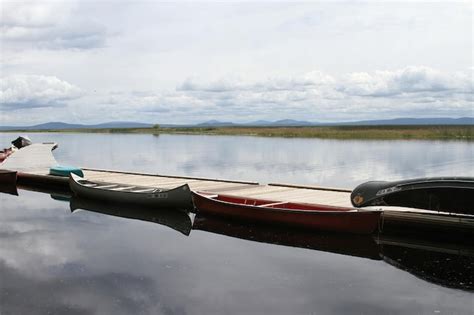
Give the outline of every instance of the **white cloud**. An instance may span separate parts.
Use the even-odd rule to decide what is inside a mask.
[[[376,71],[373,73],[362,72],[349,74],[338,88],[340,91],[349,95],[360,96],[386,97],[393,96],[397,96],[409,93],[434,93],[456,92],[472,92],[472,79],[465,75],[459,73],[449,74],[427,67],[412,67],[414,66],[394,71]]]
[[[77,98],[81,96],[81,90],[77,87],[65,81],[63,81],[53,76],[33,75],[17,75],[1,79],[0,102],[0,107],[3,111],[8,109],[13,110],[25,108],[36,108],[43,107],[64,106],[69,101]]]
[[[53,106],[64,107],[56,112],[57,118],[48,117],[49,120],[65,120],[71,122],[99,122],[117,120],[131,120],[158,123],[193,123],[213,119],[241,122],[256,120],[300,119],[312,121],[340,121],[382,118],[411,117],[472,116],[474,106],[471,71],[463,73],[457,72],[451,73],[430,68],[417,66],[397,70],[342,74],[338,76],[331,76],[319,71],[313,71],[289,77],[272,77],[262,80],[246,80],[233,77],[207,81],[203,78],[195,77],[177,85],[176,90],[122,91],[117,92],[105,91],[93,91],[87,92],[67,82],[51,76],[29,75],[7,77],[2,82],[1,101],[2,111],[10,113],[14,110],[37,108]]]

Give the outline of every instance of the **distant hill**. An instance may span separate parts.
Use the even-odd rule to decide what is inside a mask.
[[[152,127],[153,124],[133,122],[111,122],[91,125],[79,124],[72,124],[60,122],[51,122],[47,123],[30,126],[0,126],[0,130],[50,130],[73,129],[91,129],[114,128],[143,128]]]
[[[254,121],[246,123],[238,123],[234,125],[243,126],[304,126],[319,125],[319,123],[304,121],[293,120],[289,119],[285,119],[285,120],[272,121],[262,120]]]
[[[246,123],[239,123],[211,120],[197,124],[178,125],[176,124],[158,124],[162,127],[210,127],[243,126],[272,126],[276,127],[287,126],[355,126],[400,125],[474,125],[474,117],[464,117],[462,118],[400,118],[384,120],[372,120],[345,122],[328,123],[301,121],[288,119],[275,121],[260,120]],[[72,124],[60,122],[50,122],[31,126],[0,126],[0,130],[49,130],[72,129],[90,129],[113,128],[149,128],[154,124],[134,122],[111,122],[91,125],[79,124]]]
[[[312,126],[365,126],[388,125],[474,125],[474,118],[470,117],[464,117],[462,118],[401,118],[382,120],[369,120],[361,121],[343,122],[327,123],[303,121],[293,120],[289,119],[274,121],[259,120],[247,123],[241,123],[225,122],[214,120],[209,121],[195,125],[195,126],[202,127],[204,126],[209,127],[236,126]]]
[[[231,122],[223,122],[215,120],[211,120],[209,121],[208,121],[194,125],[194,126],[199,127],[217,127],[232,126],[237,125]]]

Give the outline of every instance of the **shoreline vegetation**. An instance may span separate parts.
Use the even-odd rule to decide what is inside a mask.
[[[288,127],[201,127],[161,127],[156,125],[149,128],[113,128],[93,129],[89,128],[77,129],[50,129],[34,130],[24,129],[0,131],[11,133],[15,132],[30,133],[98,133],[131,134],[177,134],[200,135],[228,135],[269,137],[302,138],[341,139],[401,140],[455,140],[474,141],[474,125],[417,125],[369,126],[332,126]]]

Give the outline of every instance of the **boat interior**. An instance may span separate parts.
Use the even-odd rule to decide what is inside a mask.
[[[149,187],[137,186],[121,184],[111,183],[107,183],[93,182],[86,180],[79,180],[78,183],[84,187],[102,189],[114,191],[119,191],[139,193],[154,193],[163,191],[162,189]]]
[[[321,211],[352,211],[356,209],[341,207],[335,207],[322,205],[310,204],[306,204],[287,202],[280,202],[268,200],[255,199],[251,198],[241,198],[233,196],[221,195],[207,195],[206,197],[219,201],[242,205],[254,206],[258,207],[267,208],[274,208],[294,210]]]

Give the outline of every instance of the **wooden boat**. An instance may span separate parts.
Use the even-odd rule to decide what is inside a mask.
[[[72,173],[71,172],[69,182],[70,188],[76,196],[86,198],[117,203],[117,202],[147,207],[171,209],[190,210],[194,209],[191,192],[187,184],[171,189],[165,189],[105,182],[86,180]]]
[[[464,214],[474,214],[474,178],[466,177],[436,177],[432,178],[422,178],[391,182],[383,181],[372,181],[364,183],[355,188],[351,195],[352,204],[357,207],[372,206],[398,206]]]
[[[205,214],[224,216],[257,222],[287,225],[329,231],[363,234],[369,234],[375,231],[379,227],[379,223],[382,213],[380,210],[360,210],[353,208],[325,206],[325,205],[296,203],[290,202],[279,202],[268,200],[255,199],[225,195],[214,195],[196,192],[193,192],[193,200],[198,212]]]
[[[17,172],[15,171],[3,170],[0,169],[0,192],[14,195],[18,195],[17,188],[16,189],[17,179]]]
[[[79,209],[128,219],[132,219],[151,222],[166,226],[188,236],[191,232],[195,215],[193,213],[181,211],[177,211],[172,209],[161,209],[158,211],[149,207],[142,207],[134,205],[119,203],[104,202],[104,201],[88,199],[73,196],[70,200],[70,209],[73,212]]]

